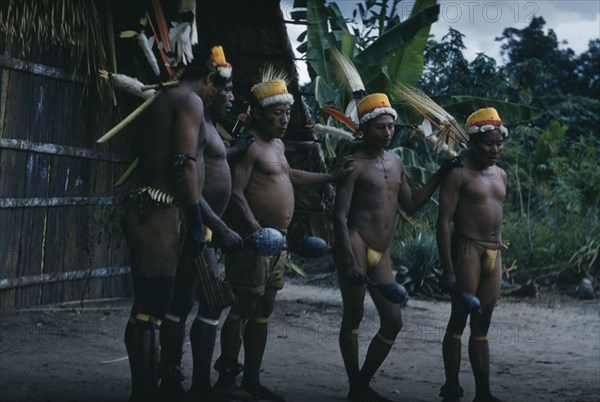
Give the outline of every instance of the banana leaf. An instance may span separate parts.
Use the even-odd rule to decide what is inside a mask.
[[[471,113],[481,108],[488,107],[494,107],[498,112],[505,124],[525,122],[534,120],[540,117],[542,110],[531,106],[509,102],[478,97],[462,96],[441,96],[439,97],[432,97],[432,99],[450,113],[460,122],[464,122]]]
[[[401,147],[397,147],[388,150],[388,152],[394,153],[401,157],[405,165],[410,166],[419,166],[423,165],[421,159],[417,153],[409,148]]]
[[[307,0],[307,42],[306,53],[307,61],[314,71],[315,75],[323,77],[327,82],[331,82],[333,75],[328,65],[325,52],[329,47],[329,36],[327,12],[325,8],[323,0]]]
[[[348,57],[351,61],[353,59],[356,43],[356,36],[349,33],[344,33],[341,37],[341,44],[340,49],[341,53]]]
[[[315,98],[320,108],[327,107],[338,107],[339,99],[339,93],[328,83],[330,82],[326,80],[321,76],[317,76],[310,85],[313,85],[314,83],[314,90]],[[311,90],[310,86],[309,86],[308,90]]]
[[[416,86],[422,76],[424,61],[423,52],[429,36],[431,24],[429,24],[420,29],[416,35],[403,47],[400,47],[384,59],[382,65],[387,67],[384,71],[390,82],[403,82],[410,85]],[[414,5],[411,12],[410,18],[415,17],[422,11],[428,8],[435,7],[437,0],[419,0]],[[385,92],[390,94],[390,91]]]
[[[390,52],[396,52],[397,49],[408,45],[423,28],[427,28],[433,23],[437,21],[440,9],[438,5],[426,8],[418,12],[413,16],[384,33],[366,49],[354,58],[354,63],[366,86],[378,75],[381,70],[381,61],[386,59]],[[384,88],[377,88],[377,90],[384,90]],[[420,74],[417,79],[420,79]]]
[[[425,166],[421,159],[416,152],[408,148],[402,147],[399,147],[388,150],[400,156],[405,167],[405,173],[411,185],[423,185],[431,175],[431,173]]]
[[[345,19],[341,11],[336,3],[331,3],[328,7],[330,11],[330,18],[329,20],[333,31],[340,31],[347,34],[351,34],[347,27]]]

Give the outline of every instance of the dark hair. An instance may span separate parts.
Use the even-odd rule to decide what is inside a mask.
[[[223,88],[229,83],[232,82],[232,76],[231,76],[228,78],[223,77],[217,73],[214,78],[213,81],[213,82],[216,87]]]
[[[499,127],[495,127],[494,129],[483,132],[481,131],[469,135],[469,142],[473,142],[475,143],[479,142],[484,138],[484,134],[489,133],[495,131],[497,131],[502,135],[503,139],[506,139],[506,134],[502,133],[502,132]]]
[[[197,44],[192,47],[193,60],[185,69],[181,77],[182,80],[197,80],[206,77],[212,72],[214,72],[211,65],[211,48],[200,44]],[[216,87],[223,88],[230,82],[231,82],[233,77],[225,78],[216,73],[213,82]]]
[[[208,63],[210,59],[211,55],[210,48],[205,46],[202,44],[197,44],[192,47],[193,61],[189,65],[185,66],[185,70],[181,77],[182,80],[196,80],[204,77],[208,75],[211,71],[210,67]]]

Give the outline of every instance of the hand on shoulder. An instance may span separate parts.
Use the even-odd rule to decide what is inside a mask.
[[[460,157],[455,157],[443,163],[442,164],[438,169],[437,173],[439,174],[441,178],[443,178],[452,170],[457,167],[462,167],[465,165]]]
[[[334,169],[331,173],[335,181],[341,180],[351,172],[354,170],[354,159],[353,155],[349,155],[337,162]]]

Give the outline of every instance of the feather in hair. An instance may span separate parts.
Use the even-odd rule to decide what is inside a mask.
[[[351,60],[336,49],[332,47],[331,54],[336,63],[336,79],[343,85],[349,86],[355,98],[360,99],[366,95],[365,88],[363,81]]]
[[[327,135],[338,138],[343,139],[350,141],[354,141],[354,136],[349,132],[345,130],[337,128],[332,126],[320,124],[319,123],[313,126],[313,132],[316,134]]]
[[[169,32],[169,36],[175,50],[175,64],[179,66],[181,62],[185,66],[193,60],[191,33],[192,31],[192,27],[190,23],[182,23],[172,22],[172,27]]]
[[[351,132],[355,133],[358,129],[359,125],[339,110],[334,108],[325,107],[320,110],[326,113],[333,117],[340,122],[346,126]]]
[[[192,29],[191,34],[191,44],[194,45],[198,43],[198,39],[196,19],[196,0],[179,0],[178,5],[178,11],[180,15],[187,15],[191,14],[191,22],[188,18],[185,21],[190,24]]]
[[[269,62],[268,64],[264,65],[262,71],[261,78],[261,82],[264,82],[276,80],[281,80],[285,81],[287,87],[290,83],[290,77],[283,69],[279,68]]]
[[[148,39],[142,31],[136,37],[137,41],[143,52],[153,71],[156,76],[160,76],[160,72],[158,63],[155,56],[151,49],[151,45]]]
[[[360,119],[358,117],[357,99],[352,99],[348,104],[345,111],[345,115],[349,117],[356,125],[358,127]]]

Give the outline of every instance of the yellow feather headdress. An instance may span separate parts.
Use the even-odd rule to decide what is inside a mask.
[[[349,88],[353,95],[353,99],[349,103],[344,113],[334,108],[322,108],[323,111],[333,117],[347,127],[351,131],[353,135],[358,135],[359,124],[364,123],[383,114],[388,114],[397,119],[397,113],[392,107],[387,96],[383,93],[379,93],[367,95],[363,81],[351,60],[334,47],[330,51],[331,56],[335,63],[336,79],[341,85]]]
[[[294,98],[288,91],[287,86],[290,80],[287,73],[271,64],[267,64],[263,69],[260,83],[255,84],[250,90],[260,105],[263,107],[278,103],[283,103],[291,105],[294,103]]]
[[[223,78],[227,79],[231,78],[232,70],[232,66],[227,61],[222,46],[214,46],[211,50],[211,58],[212,68]]]
[[[496,129],[498,129],[504,136],[508,136],[508,131],[499,116],[495,108],[488,107],[477,110],[470,115],[466,121],[467,133],[471,135],[482,133]]]

